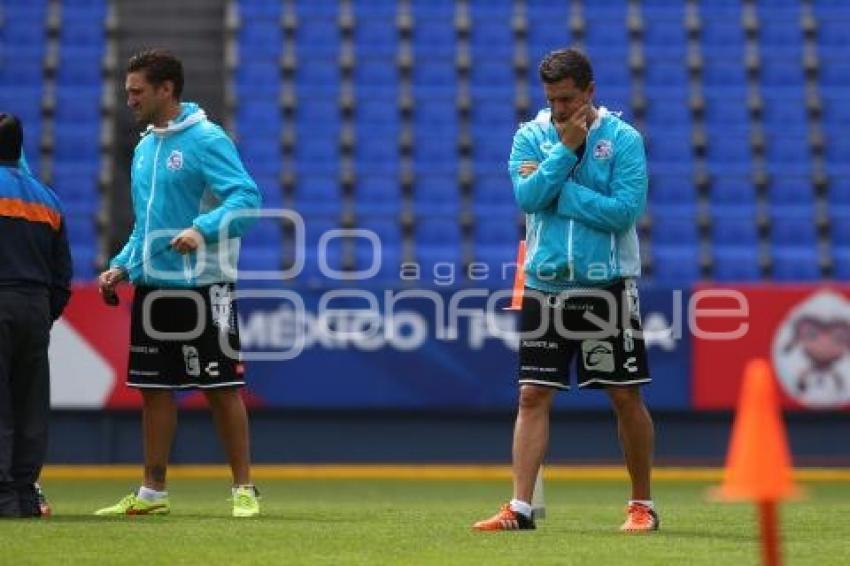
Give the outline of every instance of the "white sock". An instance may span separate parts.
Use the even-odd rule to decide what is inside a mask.
[[[528,518],[531,518],[533,514],[533,509],[532,505],[526,502],[516,499],[512,499],[510,502],[510,507],[512,511],[519,513],[523,515]]]
[[[640,504],[644,506],[654,510],[655,509],[653,500],[629,500],[629,505],[636,503],[636,504]]]
[[[151,502],[167,497],[168,493],[167,491],[160,491],[154,490],[143,486],[139,488],[138,497],[144,501]]]
[[[248,488],[254,492],[256,495],[256,490],[254,485],[252,484],[245,484],[241,485],[236,485],[232,486],[231,490],[232,496],[235,496],[237,489],[242,488]]]

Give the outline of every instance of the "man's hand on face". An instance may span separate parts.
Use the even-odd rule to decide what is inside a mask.
[[[523,161],[519,168],[519,173],[521,177],[525,178],[529,176],[536,171],[538,167],[538,163],[534,161]]]
[[[198,247],[202,245],[204,241],[202,234],[196,229],[194,227],[183,230],[170,242],[170,244],[178,253],[185,254],[195,251]]]
[[[554,124],[559,135],[561,142],[570,149],[575,150],[583,144],[588,133],[587,118],[590,108],[589,102],[580,107],[564,122],[559,122],[555,119]]]

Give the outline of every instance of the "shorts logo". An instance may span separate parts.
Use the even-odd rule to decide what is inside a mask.
[[[201,374],[199,355],[196,347],[188,345],[183,345],[182,349],[184,360],[186,373],[192,377],[197,377]]]
[[[610,140],[603,139],[598,141],[594,146],[592,155],[594,160],[607,160],[611,158],[613,154],[613,148],[612,144]]]
[[[625,368],[629,373],[634,373],[638,371],[638,369],[636,365],[637,361],[636,357],[629,357],[623,365],[624,370]]]
[[[167,168],[172,171],[176,171],[182,169],[183,165],[183,153],[177,150],[173,150],[169,156],[167,160]]]
[[[550,350],[558,350],[558,342],[551,342],[544,340],[535,341],[533,340],[522,340],[522,347],[527,348],[538,348]]]
[[[582,356],[584,368],[588,370],[609,373],[613,373],[615,369],[615,364],[612,345],[610,343],[596,340],[586,340],[582,342]]]
[[[634,279],[627,279],[625,283],[624,296],[628,309],[630,318],[638,323],[641,321],[640,310],[640,304],[638,290],[636,282]]]
[[[219,377],[220,375],[219,369],[219,365],[217,361],[212,361],[206,365],[205,369],[205,373],[211,377]]]
[[[229,287],[225,285],[211,285],[209,291],[213,324],[222,331],[227,331],[232,334],[235,333],[235,322],[233,319],[233,312],[231,306],[231,296]]]

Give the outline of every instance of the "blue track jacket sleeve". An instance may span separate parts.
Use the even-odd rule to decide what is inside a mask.
[[[110,268],[120,268],[126,271],[129,279],[133,281],[137,280],[141,270],[143,269],[142,255],[143,251],[142,246],[141,227],[139,221],[136,220],[128,240],[122,249],[109,263]]]
[[[575,153],[560,142],[554,144],[553,148],[549,154],[539,165],[538,169],[527,177],[522,177],[519,172],[520,165],[526,161],[533,161],[538,162],[539,158],[534,150],[533,142],[529,140],[524,129],[520,129],[515,135],[509,160],[509,172],[512,180],[516,202],[525,213],[539,212],[547,208],[557,199],[568,176],[577,161]]]
[[[604,195],[573,181],[567,182],[561,190],[558,205],[558,214],[584,223],[591,228],[608,232],[621,233],[631,228],[645,209],[648,185],[646,161],[642,139],[636,132],[631,132],[623,141],[619,148],[620,155],[615,157],[616,161],[613,168],[610,196]]]
[[[260,209],[262,202],[261,194],[256,184],[246,171],[231,140],[222,133],[217,133],[205,143],[202,161],[203,174],[208,187],[220,201],[220,205],[208,212],[201,214],[194,219],[193,226],[203,235],[206,242],[217,242],[220,238],[220,230],[228,212]],[[228,221],[226,237],[240,237],[257,217],[243,216],[236,220]]]

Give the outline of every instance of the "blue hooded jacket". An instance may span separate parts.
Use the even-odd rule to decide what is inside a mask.
[[[639,276],[641,265],[635,223],[645,209],[648,186],[646,160],[642,137],[636,130],[603,107],[599,107],[597,120],[590,126],[582,159],[561,143],[548,109],[541,110],[533,121],[521,125],[514,137],[509,163],[509,169],[517,202],[526,215],[527,256],[524,267],[527,287],[547,292],[555,292],[578,287],[601,287],[621,278]],[[538,163],[538,170],[526,177],[521,176],[518,169],[526,160]]]
[[[133,283],[158,287],[192,287],[235,281],[239,249],[239,238],[255,219],[250,214],[261,207],[261,195],[255,183],[245,170],[233,143],[221,128],[207,119],[206,114],[194,103],[185,102],[179,116],[164,128],[148,127],[136,147],[131,167],[131,190],[135,221],[130,237],[121,252],[110,261],[110,266],[124,269]],[[172,238],[189,227],[194,227],[204,236],[204,248],[187,255],[178,254],[168,245]],[[249,215],[233,219],[232,213]]]

